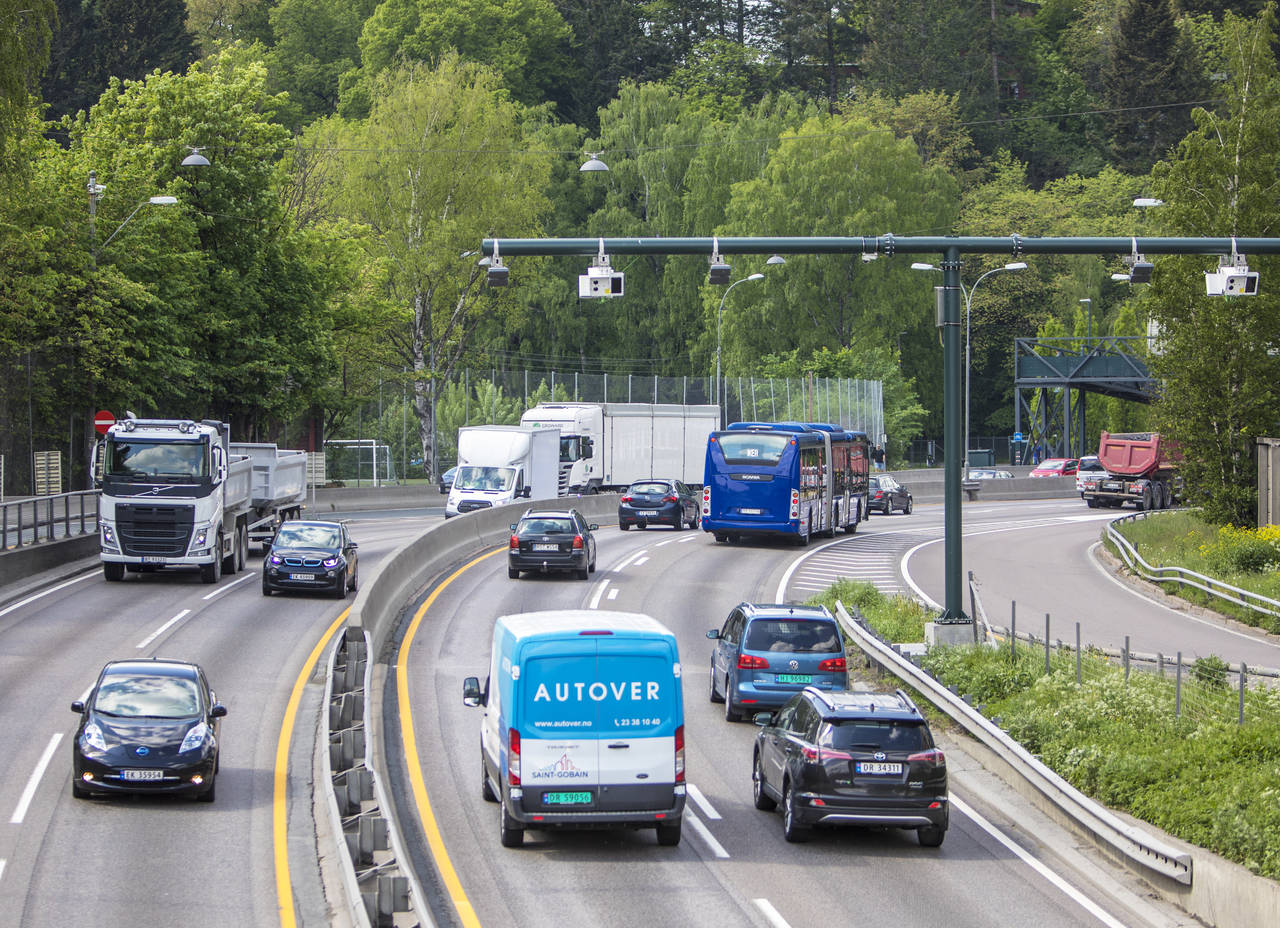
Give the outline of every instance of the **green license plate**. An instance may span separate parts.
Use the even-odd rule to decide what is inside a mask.
[[[811,675],[799,674],[777,674],[776,681],[783,684],[810,684],[812,679]]]
[[[592,803],[592,794],[588,792],[545,792],[543,796],[543,803],[549,805],[567,805],[588,804]]]

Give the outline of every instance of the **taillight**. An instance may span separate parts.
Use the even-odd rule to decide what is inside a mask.
[[[817,667],[821,671],[846,671],[846,660],[844,657],[822,660]]]
[[[632,497],[628,495],[621,496],[620,502],[625,503],[632,503]]]
[[[519,549],[519,540],[517,535],[513,534],[510,536],[509,547],[511,549]]]
[[[908,763],[917,762],[940,767],[945,766],[945,755],[940,749],[935,748],[910,755],[907,759]]]
[[[684,725],[676,727],[674,742],[675,740],[675,783],[685,783],[685,756]]]
[[[711,509],[711,495],[710,486],[708,485],[703,489],[702,514],[705,516],[710,515]]]
[[[739,669],[760,670],[768,669],[768,663],[766,659],[757,656],[745,654],[741,654],[738,658],[737,666]]]
[[[806,762],[816,762],[820,760],[821,756],[820,750],[815,747],[807,745],[801,745],[801,752],[803,757]]]
[[[674,495],[663,497],[662,502],[667,503],[673,503],[678,502],[678,498]]]
[[[799,519],[799,491],[794,489],[791,492],[791,497],[789,519]]]
[[[813,763],[821,763],[829,761],[852,761],[852,755],[848,752],[837,750],[827,747],[817,747],[802,745],[801,751],[805,761]]]
[[[580,535],[575,535],[572,546],[575,550],[578,549],[582,549],[584,546],[584,538]]]
[[[514,728],[509,728],[508,739],[508,782],[510,786],[518,788],[521,784],[520,759],[520,735],[518,730]]]

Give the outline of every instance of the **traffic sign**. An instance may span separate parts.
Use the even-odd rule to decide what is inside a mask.
[[[100,434],[106,434],[110,428],[116,421],[113,413],[108,410],[100,410],[95,414],[94,421],[95,430]]]
[[[1018,442],[1023,441],[1023,432],[1015,432],[1013,436],[1013,441]]]

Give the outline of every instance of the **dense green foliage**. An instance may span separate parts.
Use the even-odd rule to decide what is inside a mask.
[[[252,436],[340,433],[385,384],[412,394],[420,455],[432,463],[436,398],[464,366],[706,378],[719,355],[728,376],[819,373],[884,381],[891,457],[916,435],[940,436],[942,393],[930,274],[910,271],[906,261],[799,255],[731,295],[707,284],[703,256],[653,256],[628,262],[625,299],[577,301],[578,259],[515,262],[508,291],[487,289],[470,253],[485,236],[929,235],[1129,235],[1139,230],[1131,199],[1157,192],[1168,204],[1141,229],[1177,235],[1266,235],[1276,226],[1275,23],[1271,5],[1157,0],[843,1],[835,4],[538,0],[0,0],[0,159],[0,311],[0,446],[20,487],[31,447],[61,446],[78,462],[89,411],[99,407],[226,417]],[[1013,338],[1051,333],[1145,335],[1151,318],[1163,326],[1165,401],[1156,415],[1101,398],[1089,404],[1087,431],[1159,424],[1193,451],[1189,484],[1215,518],[1241,519],[1253,499],[1250,441],[1275,428],[1278,314],[1266,295],[1230,304],[1198,295],[1202,261],[1164,259],[1150,288],[1112,282],[1113,263],[1098,256],[1044,256],[1023,273],[994,275],[971,297],[971,419],[978,435],[1013,430]],[[84,195],[90,170],[104,186],[90,230]],[[962,273],[969,284],[1003,259],[973,256]],[[584,152],[600,152],[608,174],[578,174]],[[202,146],[210,168],[180,168],[189,146]],[[759,270],[764,256],[735,259],[735,279]],[[175,207],[147,205],[152,195],[177,196]]]

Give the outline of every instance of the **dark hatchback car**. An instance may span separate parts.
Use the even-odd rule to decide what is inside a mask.
[[[699,526],[701,501],[688,486],[675,479],[652,479],[634,482],[621,496],[618,508],[619,527],[624,531],[636,526],[643,529],[652,524],[670,525],[678,531],[687,526],[695,529]]]
[[[921,846],[940,847],[949,823],[946,756],[936,748],[926,720],[902,689],[893,694],[820,691],[810,687],[793,698],[777,713],[758,713],[755,718],[760,727],[753,752],[753,793],[756,809],[770,811],[782,804],[784,836],[790,842],[804,841],[813,826],[852,826],[915,829]]]
[[[438,488],[442,494],[448,494],[452,487],[458,468],[456,466],[446,469],[440,476],[438,482]]]
[[[276,591],[324,591],[340,599],[358,588],[358,546],[350,537],[345,523],[339,522],[290,520],[281,526],[264,560],[262,579],[263,596],[269,596]]]
[[[579,579],[586,580],[596,569],[596,542],[593,534],[599,525],[588,523],[576,509],[562,510],[527,510],[518,523],[512,524],[509,544],[508,577],[518,579],[523,571],[546,573],[554,571],[571,571]]]
[[[743,602],[732,610],[721,629],[708,630],[707,637],[716,642],[710,662],[710,701],[724,704],[726,721],[738,721],[744,712],[779,707],[804,687],[815,686],[824,689],[844,689],[847,684],[847,669],[843,641],[837,622],[825,607],[781,604],[756,604]]]
[[[910,514],[912,510],[912,497],[910,491],[893,477],[888,475],[877,475],[869,477],[869,495],[868,510],[877,510],[886,515],[898,509],[905,514]]]
[[[181,794],[212,803],[215,797],[215,778],[218,771],[220,719],[226,715],[226,708],[218,703],[199,665],[171,660],[132,660],[107,663],[85,702],[74,701],[70,708],[83,716],[73,742],[72,793],[77,798],[110,793]]]

